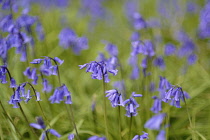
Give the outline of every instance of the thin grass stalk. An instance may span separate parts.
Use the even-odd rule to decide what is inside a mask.
[[[0,99],[0,106],[2,107],[4,114],[5,112],[6,119],[7,117],[12,124],[15,129],[16,132],[20,137],[21,140],[22,136],[19,131],[15,125],[12,120],[7,113],[1,101]]]
[[[23,115],[25,120],[27,123],[29,128],[35,136],[37,140],[38,138],[38,136],[37,135],[30,125],[30,124],[24,112],[20,103],[18,101],[18,105],[22,114]]]

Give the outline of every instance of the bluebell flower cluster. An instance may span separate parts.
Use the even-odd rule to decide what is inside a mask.
[[[135,135],[133,139],[131,140],[148,140],[149,138],[149,134],[145,132],[142,132],[145,134],[139,135]]]
[[[10,102],[8,103],[13,105],[13,108],[19,108],[18,102],[19,104],[21,101],[25,101],[26,104],[33,96],[37,97],[36,98],[36,101],[41,101],[40,94],[39,92],[35,91],[36,93],[34,94],[36,95],[31,95],[31,91],[29,89],[26,94],[25,87],[27,83],[23,83],[18,86],[17,87],[10,99],[9,101]]]
[[[78,37],[74,31],[68,28],[65,28],[60,32],[59,37],[60,43],[59,43],[64,49],[71,48],[74,53],[78,55],[78,53],[79,55],[81,51],[85,49],[88,49],[88,39],[85,37]]]
[[[7,53],[10,48],[14,47],[16,48],[16,52],[17,54],[21,54],[21,56],[20,60],[22,61],[26,61],[27,59],[27,50],[30,44],[33,48],[34,44],[34,40],[32,34],[32,26],[37,25],[35,26],[39,26],[39,29],[35,30],[37,31],[38,38],[43,39],[44,37],[43,29],[38,18],[35,16],[31,16],[26,12],[24,12],[15,19],[13,13],[14,12],[18,12],[18,2],[13,0],[5,0],[7,1],[2,1],[0,4],[2,4],[2,10],[9,11],[10,11],[10,14],[5,15],[5,14],[1,16],[0,23],[0,31],[4,32],[6,36],[3,37],[5,38],[0,38],[0,42],[1,46],[0,56],[6,63],[7,59]],[[23,7],[23,11],[25,10]]]
[[[44,130],[41,135],[41,140],[45,140],[46,138],[46,132],[47,134],[50,133],[55,136],[59,138],[62,136],[54,129],[46,129],[46,127],[42,118],[43,117],[37,117],[37,123],[30,123],[30,126],[37,129],[43,129]]]
[[[51,102],[52,103],[60,103],[61,101],[65,101],[65,104],[72,104],[71,95],[71,93],[68,89],[64,83],[62,86],[56,88],[53,94],[49,99]]]
[[[90,72],[92,73],[91,75],[92,79],[104,80],[104,82],[108,83],[110,81],[108,75],[108,73],[110,73],[114,75],[117,75],[118,70],[116,69],[108,69],[108,68],[104,61],[99,62],[93,61],[92,62],[84,64],[85,65],[79,65],[80,69],[82,69],[86,67],[86,72]]]

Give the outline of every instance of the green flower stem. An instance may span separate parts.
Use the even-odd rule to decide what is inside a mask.
[[[44,112],[42,107],[41,106],[40,102],[38,100],[37,102],[39,107],[45,120],[46,120],[50,128],[52,128]],[[37,98],[36,91],[32,84],[28,82],[27,83],[32,89],[34,93],[36,98]]]
[[[103,82],[103,92],[102,96],[103,94],[104,106],[104,120],[105,126],[106,136],[107,140],[109,140],[109,136],[107,122],[107,115],[106,102],[106,98],[104,94],[105,94],[105,90],[106,88],[104,75],[102,74],[103,75],[103,80],[102,78]],[[102,73],[103,73],[103,71],[101,68]]]
[[[119,127],[119,140],[122,140],[122,136],[121,133],[122,129],[121,122],[121,113],[120,106],[118,106],[118,117],[119,123],[118,121]]]
[[[74,118],[74,116],[71,104],[69,105],[70,107],[70,113],[67,106],[67,104],[65,104],[65,105],[67,112],[68,115],[73,124],[73,126],[76,132],[76,136],[78,140],[80,140],[76,125]],[[57,63],[53,58],[49,57],[52,61],[53,60],[54,63],[56,64],[57,68],[58,77],[59,85],[62,86],[61,84],[61,80],[60,75],[59,68]]]
[[[129,135],[128,140],[131,140],[131,136],[132,124],[133,117],[131,113],[129,128]]]

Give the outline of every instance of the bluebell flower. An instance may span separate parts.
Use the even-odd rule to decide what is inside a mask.
[[[55,130],[53,129],[46,129],[46,127],[42,118],[43,117],[37,117],[37,123],[30,123],[30,126],[35,128],[38,129],[43,129],[44,130],[41,135],[41,140],[45,140],[46,136],[46,133],[50,133],[55,136],[59,138],[62,136]]]
[[[195,64],[195,63],[197,59],[197,55],[196,54],[192,54],[188,56],[187,61],[189,65],[191,65]]]
[[[104,61],[99,62],[93,61],[92,62],[84,64],[85,65],[79,65],[80,69],[82,69],[86,67],[86,72],[90,72],[92,73],[91,75],[92,79],[95,79],[102,80],[104,76],[104,82],[108,83],[110,81],[108,76],[108,72],[114,74],[112,75],[116,75],[118,71],[119,70],[113,69],[108,69]]]
[[[68,140],[73,140],[74,138],[74,134],[69,134],[68,136]]]
[[[133,13],[133,19],[132,24],[133,22],[133,26],[136,30],[140,30],[147,27],[147,26],[146,22],[140,14],[136,12],[137,13]]]
[[[154,56],[155,54],[154,46],[152,42],[150,40],[146,40],[145,42],[144,40],[144,45],[145,45],[143,53],[144,55],[148,55],[150,57]]]
[[[167,56],[169,56],[175,53],[176,49],[176,48],[173,44],[169,43],[165,45],[164,55],[165,54]]]
[[[160,130],[159,134],[157,135],[156,140],[166,140],[166,135],[165,137],[166,134],[164,130]]]
[[[141,94],[137,94],[137,95],[133,92],[132,94],[133,97],[132,97],[128,98],[130,99],[125,100],[123,104],[127,107],[125,108],[126,110],[126,116],[128,117],[135,116],[139,113],[137,113],[137,109],[139,106],[139,105],[134,98],[132,98],[136,96],[137,97],[141,97],[142,95]]]
[[[143,131],[144,134],[142,135],[135,135],[133,139],[131,140],[148,140],[149,139],[148,135],[149,134]]]
[[[15,88],[17,86],[16,83],[15,79],[13,78],[11,78],[10,80],[11,84],[10,82],[10,88]]]
[[[45,37],[42,25],[40,25],[42,24],[38,22],[36,25],[36,30],[35,30],[39,40],[42,40],[40,41],[44,40]]]
[[[59,36],[60,44],[59,42],[60,46],[61,46],[66,49],[69,48],[71,48],[75,54],[79,54],[81,50],[87,49],[88,47],[88,39],[85,37],[77,37],[76,33],[72,30],[68,28],[64,28],[60,33]]]
[[[42,91],[45,92],[49,93],[49,91],[50,93],[52,89],[52,85],[49,84],[47,79],[43,78],[43,83],[42,81],[43,87]]]
[[[107,96],[110,101],[112,106],[113,107],[120,106],[124,106],[123,101],[122,94],[121,94],[115,89],[111,90],[109,90],[104,93],[107,93],[106,98]]]
[[[69,92],[69,91],[65,84],[62,85],[62,86],[55,89],[54,94],[48,99],[52,102],[50,103],[60,103],[61,101],[65,101],[66,104],[72,104],[71,97],[71,92]]]
[[[106,140],[106,138],[104,137],[94,136],[89,137],[87,140]]]
[[[150,129],[155,130],[159,130],[161,126],[161,122],[162,124],[164,117],[165,119],[166,114],[165,113],[161,113],[161,114],[156,115],[151,118],[145,123],[144,127]]]
[[[118,54],[118,50],[116,45],[109,43],[106,45],[106,49],[108,53],[112,56],[117,56]]]
[[[206,4],[202,10],[201,9],[200,16],[199,31],[199,37],[205,39],[205,38],[209,38],[210,37],[210,33],[209,29],[210,27],[209,23],[210,23],[209,19],[210,11],[210,2],[208,1],[207,0]]]
[[[52,58],[50,57],[44,56],[44,58],[42,59],[35,59],[31,62],[29,63],[36,64],[41,64],[39,63],[43,62],[43,64],[40,68],[40,70],[42,73],[43,74],[47,76],[52,75],[57,75],[58,67],[58,62],[60,65],[65,61],[63,60],[62,60],[57,57]],[[53,65],[51,61],[52,61],[56,64]]]
[[[160,101],[163,101],[156,96],[151,97],[154,99],[153,107],[150,109],[153,113],[159,113],[162,109],[162,102]]]
[[[140,38],[140,34],[137,32],[133,32],[130,39],[133,43],[133,41],[138,41]]]
[[[35,128],[38,129],[45,129],[46,127],[42,118],[43,117],[38,117],[36,118],[37,122],[38,123],[30,123],[30,126]]]
[[[139,77],[140,72],[140,68],[138,66],[134,66],[132,69],[132,71],[130,77],[132,79],[138,79]]]
[[[165,77],[160,76],[159,86],[158,90],[160,94],[160,97],[161,99],[164,98],[165,94],[165,92],[169,90],[172,86]]]
[[[165,97],[161,100],[167,103],[170,102],[170,105],[174,106],[178,108],[181,108],[180,103],[182,99],[184,102],[185,98],[185,95],[181,87],[178,87],[174,86],[170,88],[165,94]]]
[[[156,57],[153,62],[154,66],[156,66],[160,68],[162,70],[166,69],[165,68],[165,63],[163,58],[161,57],[163,56],[158,56],[160,57]]]
[[[23,72],[25,76],[29,77],[28,78],[33,80],[32,84],[36,85],[37,84],[38,76],[36,72],[36,68],[31,69],[30,67],[27,67],[25,71]]]

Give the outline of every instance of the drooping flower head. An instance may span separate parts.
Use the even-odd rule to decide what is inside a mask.
[[[135,94],[135,92],[133,92],[132,95],[133,96],[128,99],[124,101],[124,105],[127,107],[125,107],[126,111],[126,116],[128,117],[135,116],[139,113],[137,113],[137,109],[139,106],[139,105],[133,97],[142,97],[142,95],[140,94]]]
[[[110,73],[114,75],[116,75],[118,71],[119,70],[113,69],[109,69],[104,61],[96,62],[97,61],[92,61],[92,62],[84,64],[85,65],[79,65],[80,69],[82,69],[86,67],[86,72],[90,72],[92,73],[91,75],[92,79],[96,79],[101,80],[103,79],[107,84],[110,81],[108,75],[108,73]]]
[[[113,90],[109,90],[104,93],[107,93],[106,98],[107,96],[110,101],[112,105],[112,107],[120,106],[124,106],[123,101],[122,94],[121,94],[115,89],[111,89]]]
[[[182,99],[185,103],[185,98],[186,98],[184,93],[181,87],[173,86],[165,93],[165,97],[161,100],[167,103],[168,103],[169,101],[170,105],[174,106],[178,108],[181,108],[180,102]]]

